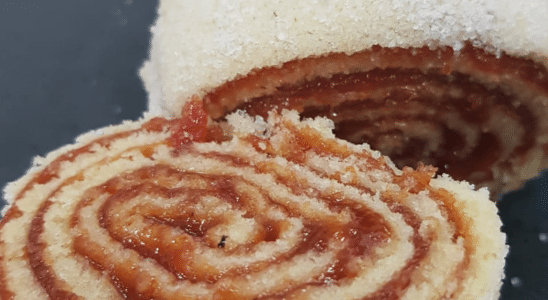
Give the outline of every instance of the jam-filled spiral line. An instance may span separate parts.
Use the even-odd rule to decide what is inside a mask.
[[[496,208],[488,201],[482,204],[473,200],[462,201],[451,188],[466,187],[469,199],[482,193],[447,178],[431,179],[435,170],[431,167],[397,170],[391,162],[365,145],[358,146],[333,138],[329,121],[323,118],[300,123],[296,112],[285,112],[281,115],[272,114],[267,122],[238,113],[227,117],[233,129],[232,138],[212,138],[216,129],[196,128],[205,124],[195,118],[191,127],[182,120],[153,119],[106,129],[102,136],[87,135],[79,143],[46,157],[46,163],[11,187],[16,191],[13,203],[0,226],[1,241],[0,288],[2,298],[99,299],[396,299],[468,297],[470,285],[484,288],[484,280],[493,281],[496,294],[499,277],[470,282],[471,278],[490,271],[483,268],[500,260],[498,249],[483,247],[484,243],[504,247],[502,234],[483,240],[493,230],[474,227],[476,206],[485,205],[483,212],[496,214]],[[444,189],[435,187],[435,182],[444,182]],[[491,228],[501,227],[492,221]]]

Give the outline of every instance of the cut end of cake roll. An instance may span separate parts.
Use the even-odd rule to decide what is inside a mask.
[[[186,1],[161,1],[158,18],[152,30],[153,35],[149,59],[144,65],[140,73],[149,94],[149,113],[171,117],[179,116],[184,103],[193,96],[202,98],[211,117],[219,119],[239,109],[265,117],[270,109],[290,109],[299,111],[302,117],[322,116],[334,120],[336,136],[356,144],[367,143],[391,158],[398,167],[416,167],[419,162],[437,167],[439,174],[448,173],[455,179],[469,181],[479,187],[489,187],[493,201],[520,187],[548,166],[548,37],[546,33],[548,4],[541,0],[526,1],[518,7],[498,1],[357,1],[300,2],[236,1],[229,4],[204,2],[199,4]]]
[[[211,123],[200,109],[200,101],[189,104],[186,117],[170,120],[155,118],[106,128],[101,136],[87,135],[74,144],[54,152],[16,183],[10,185],[7,194],[11,205],[0,222],[0,298],[5,299],[397,299],[498,299],[507,249],[496,207],[485,189],[477,190],[467,183],[453,180],[446,176],[434,178],[435,168],[428,166],[400,170],[388,159],[365,144],[357,145],[335,138],[332,121],[324,118],[302,120],[296,111],[272,112],[267,119],[250,116],[241,111],[227,116],[227,124]]]

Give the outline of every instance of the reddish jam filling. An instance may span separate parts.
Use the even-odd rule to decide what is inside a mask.
[[[186,144],[192,141],[204,141],[206,138],[208,133],[207,126],[207,115],[203,109],[203,105],[201,101],[194,99],[188,102],[187,102],[182,111],[182,118],[171,128],[172,134],[170,141],[171,145],[174,146],[182,144]]]

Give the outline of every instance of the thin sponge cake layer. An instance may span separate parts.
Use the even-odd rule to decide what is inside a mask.
[[[541,61],[548,53],[548,2],[540,0],[528,0],[519,2],[490,0],[477,1],[459,0],[406,0],[288,1],[243,1],[160,1],[159,16],[151,31],[153,35],[149,60],[144,65],[140,73],[150,97],[149,113],[170,116],[179,115],[184,102],[193,95],[203,96],[205,92],[239,75],[245,75],[255,68],[279,65],[290,60],[334,52],[353,53],[378,45],[385,47],[451,46],[456,50],[462,49],[464,41],[470,41],[493,52],[501,51],[518,56],[533,56]]]

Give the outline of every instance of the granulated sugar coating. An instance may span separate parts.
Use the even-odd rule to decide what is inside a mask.
[[[548,1],[528,0],[519,2],[490,0],[477,1],[455,0],[399,0],[297,1],[242,1],[164,1],[160,3],[158,20],[152,29],[153,37],[150,58],[143,66],[141,74],[149,94],[149,113],[167,116],[178,115],[185,100],[194,95],[202,96],[206,91],[240,75],[245,75],[255,68],[280,64],[290,60],[334,52],[354,53],[377,45],[388,47],[452,46],[456,51],[463,47],[463,42],[470,41],[495,53],[502,51],[514,55],[525,56],[530,55],[540,59],[547,54],[548,44]]]

